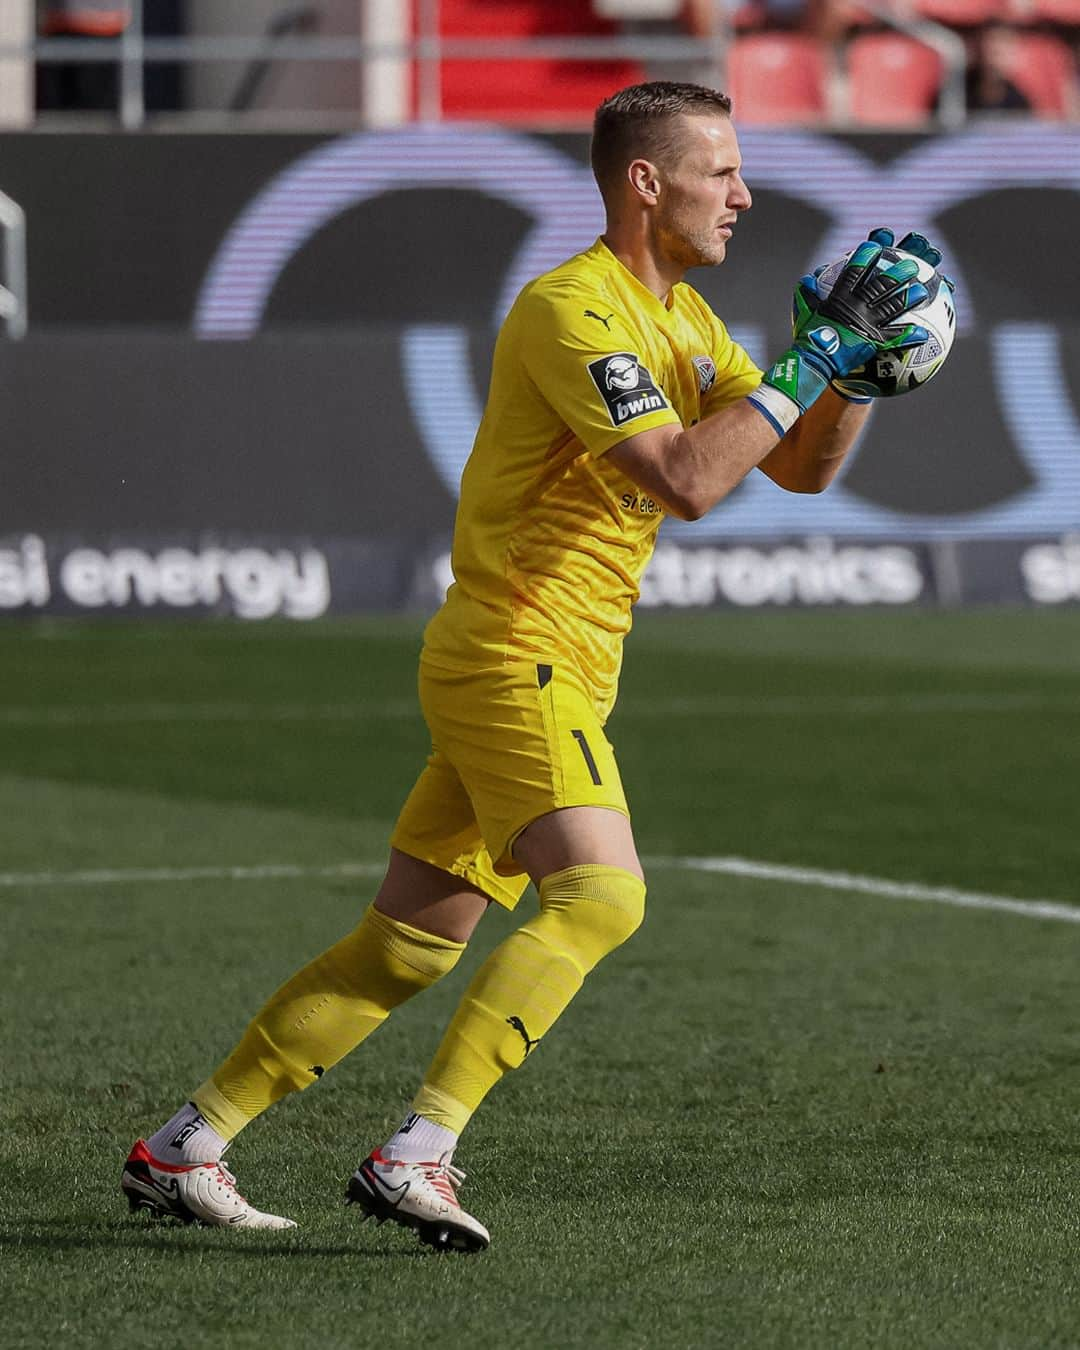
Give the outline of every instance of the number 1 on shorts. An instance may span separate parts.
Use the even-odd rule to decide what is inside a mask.
[[[572,729],[571,734],[578,743],[581,750],[594,785],[601,786],[602,782],[596,763],[583,731],[579,729]]]

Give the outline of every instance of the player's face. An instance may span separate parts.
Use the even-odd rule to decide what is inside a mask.
[[[656,224],[658,241],[668,257],[686,267],[721,264],[725,259],[727,246],[738,214],[750,207],[752,198],[741,176],[741,158],[733,125],[727,116],[682,116],[678,155],[662,172]]]

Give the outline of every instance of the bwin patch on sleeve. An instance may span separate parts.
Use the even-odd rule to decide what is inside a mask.
[[[637,418],[669,407],[667,400],[655,384],[649,371],[641,364],[634,353],[617,352],[589,362],[588,369],[592,379],[604,401],[613,425],[619,427]]]

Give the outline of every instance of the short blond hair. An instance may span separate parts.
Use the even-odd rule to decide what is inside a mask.
[[[636,158],[644,158],[659,164],[670,163],[677,154],[675,121],[681,115],[731,116],[732,101],[727,95],[697,84],[663,81],[653,81],[624,88],[603,101],[595,112],[591,148],[591,166],[602,196],[621,178],[629,164]]]

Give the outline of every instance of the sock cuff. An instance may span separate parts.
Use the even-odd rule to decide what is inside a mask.
[[[436,1124],[459,1135],[463,1132],[475,1109],[467,1106],[446,1092],[426,1083],[420,1088],[409,1109],[432,1124]]]
[[[378,910],[373,903],[366,911],[359,928],[370,928],[386,951],[422,975],[437,978],[451,969],[465,950],[466,945],[414,927],[393,918]]]
[[[227,1141],[231,1141],[251,1121],[251,1114],[242,1110],[225,1097],[211,1077],[194,1092],[190,1100],[214,1131]]]
[[[590,864],[570,867],[549,874],[541,883],[539,890],[541,906],[548,900],[555,897],[593,900],[602,903],[618,903],[615,897],[621,899],[630,897],[639,902],[643,900],[646,890],[645,883],[638,877],[625,869],[608,865]]]

